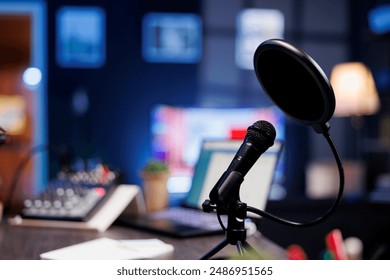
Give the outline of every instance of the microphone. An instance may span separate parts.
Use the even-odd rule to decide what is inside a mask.
[[[244,177],[260,156],[270,147],[274,144],[276,133],[274,126],[267,121],[261,120],[248,127],[246,136],[243,143],[237,152],[231,163],[211,191],[209,195],[210,202],[219,206],[228,208],[231,202],[239,200],[239,187],[244,179]]]

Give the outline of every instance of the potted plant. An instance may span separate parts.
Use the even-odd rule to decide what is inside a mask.
[[[164,162],[160,160],[153,159],[144,166],[142,170],[141,175],[143,182],[143,189],[145,200],[146,208],[148,212],[152,212],[166,208],[168,205],[168,196],[167,183],[169,176],[169,170],[168,165]]]

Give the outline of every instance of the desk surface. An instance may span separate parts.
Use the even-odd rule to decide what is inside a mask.
[[[198,259],[210,250],[224,239],[224,235],[220,235],[181,239],[177,239],[128,228],[118,225],[113,225],[106,231],[101,233],[87,230],[28,227],[12,226],[3,221],[0,225],[0,259],[5,260],[29,260],[40,259],[40,254],[49,251],[102,237],[106,237],[114,239],[140,239],[157,238],[174,246],[174,252],[168,259]],[[270,259],[276,259],[283,258],[283,250],[279,247],[257,233],[255,235],[248,237],[247,241],[260,253]],[[228,245],[215,256],[217,258],[221,257],[231,256],[237,253],[235,246]]]

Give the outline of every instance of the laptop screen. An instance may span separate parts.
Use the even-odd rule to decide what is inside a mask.
[[[209,194],[212,189],[218,180],[226,170],[242,144],[242,140],[225,140],[221,141],[207,140],[202,143],[200,154],[196,165],[192,182],[191,188],[185,200],[184,205],[192,207],[201,208],[204,201],[209,198]],[[274,145],[262,154],[246,175],[243,182],[240,187],[240,200],[250,206],[264,210],[266,205],[272,184],[277,163],[281,153],[282,145],[282,141],[275,141]]]

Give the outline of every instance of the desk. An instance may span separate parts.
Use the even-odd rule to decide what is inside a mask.
[[[140,239],[157,238],[174,246],[174,252],[169,259],[180,259],[185,260],[198,259],[216,245],[224,239],[224,235],[218,235],[212,236],[181,239],[172,238],[136,230],[114,224],[106,231],[102,233],[86,230],[63,229],[49,228],[39,228],[12,226],[3,221],[0,225],[0,259],[5,260],[33,260],[40,259],[40,254],[44,252],[68,246],[102,237],[106,237],[114,239]],[[267,251],[271,259],[284,258],[283,250],[273,243],[263,237],[259,234],[256,234],[246,239],[257,251],[262,252]],[[214,257],[230,256],[236,253],[235,246],[229,245]]]
[[[364,259],[390,259],[390,204],[377,204],[364,201],[348,203],[344,201],[340,206],[335,215],[320,225],[307,228],[297,228],[281,225],[266,219],[261,219],[258,226],[263,235],[248,237],[248,242],[259,252],[272,252],[272,259],[284,258],[284,253],[282,249],[293,243],[301,245],[307,252],[310,259],[318,259],[324,247],[324,236],[335,228],[341,228],[344,237],[353,236],[359,237],[364,242]],[[221,235],[183,239],[177,239],[133,229],[115,224],[103,233],[83,230],[44,228],[37,228],[9,226],[4,219],[0,226],[0,259],[39,259],[39,255],[44,252],[68,246],[101,237],[108,237],[114,239],[140,239],[157,238],[174,246],[174,252],[170,259],[198,259],[223,240],[225,236]],[[300,221],[306,221],[319,216],[328,206],[329,201],[293,200],[295,201],[272,201],[268,203],[267,210],[279,216]],[[236,253],[235,247],[228,245],[217,257]],[[387,250],[387,254],[377,255],[378,248]]]

